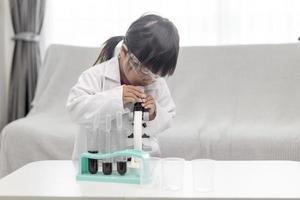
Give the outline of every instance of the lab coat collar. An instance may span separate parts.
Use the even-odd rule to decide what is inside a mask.
[[[120,72],[119,65],[118,56],[114,56],[114,57],[110,59],[107,63],[105,67],[105,77],[112,79],[112,80],[120,83]]]

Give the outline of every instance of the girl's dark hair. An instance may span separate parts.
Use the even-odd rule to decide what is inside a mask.
[[[129,51],[135,55],[142,64],[154,73],[159,75],[163,77],[174,73],[176,67],[179,50],[179,37],[177,29],[172,22],[167,19],[157,15],[153,14],[150,14],[142,16],[131,24],[125,36],[116,36],[109,39],[105,42],[102,50],[94,65],[106,61],[110,59],[114,56],[114,50],[117,44],[122,40],[123,40]]]

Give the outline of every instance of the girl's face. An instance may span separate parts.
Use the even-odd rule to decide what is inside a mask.
[[[138,69],[137,68],[131,61],[130,53],[128,51],[126,46],[124,45],[122,45],[122,46],[119,59],[120,71],[121,75],[121,79],[125,82],[129,83],[130,85],[141,86],[146,86],[153,83],[158,78],[149,75]]]

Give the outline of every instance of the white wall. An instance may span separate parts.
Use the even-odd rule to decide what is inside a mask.
[[[296,42],[300,32],[300,0],[187,0],[92,0],[49,0],[46,11],[45,24],[46,29],[45,34],[46,46],[53,43],[58,43],[87,46],[99,46],[108,38],[115,35],[125,34],[128,27],[132,22],[144,13],[148,11],[160,14],[174,22],[178,29],[180,37],[180,46],[244,44],[265,43],[285,43]]]
[[[10,38],[12,37],[13,33],[11,25],[11,22],[9,10],[8,0],[0,0],[0,130],[2,129],[6,120],[7,113],[7,109],[8,87],[8,83],[10,71],[11,62],[13,47],[13,42]]]

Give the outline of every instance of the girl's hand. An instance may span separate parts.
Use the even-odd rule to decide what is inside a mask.
[[[145,93],[143,92],[141,88],[137,86],[127,85],[123,85],[123,104],[124,106],[129,103],[142,102],[142,99],[145,99],[146,97]]]
[[[149,113],[149,117],[150,121],[154,119],[156,116],[156,104],[154,98],[150,95],[146,95],[148,96],[144,99],[142,99],[143,101],[142,105]]]

